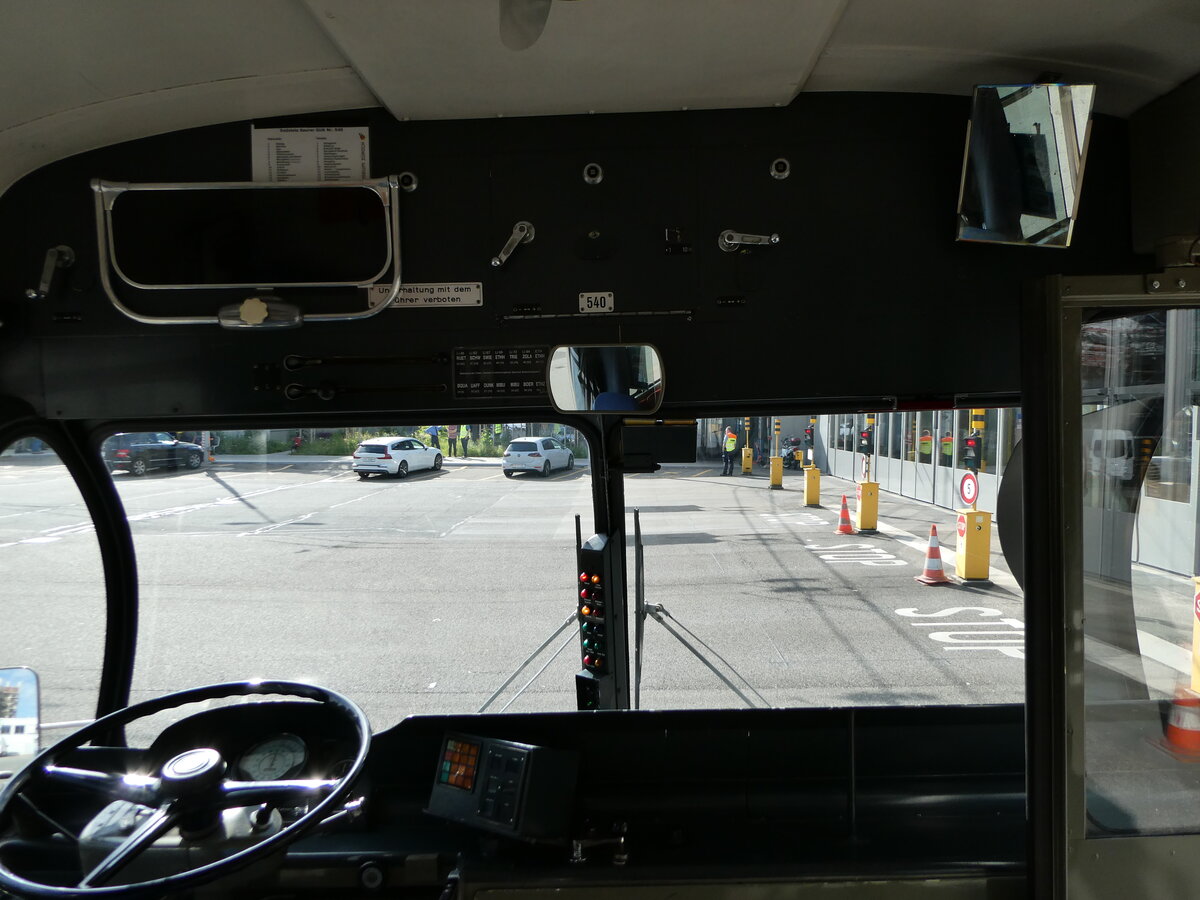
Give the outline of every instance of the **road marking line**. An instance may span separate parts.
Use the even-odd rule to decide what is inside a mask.
[[[1142,656],[1169,667],[1181,673],[1188,673],[1192,671],[1191,651],[1147,632],[1138,629],[1137,635]]]
[[[4,515],[0,515],[0,519],[4,519],[32,515],[38,515],[50,512],[54,509],[52,506],[40,509],[8,514]]]
[[[360,502],[373,496],[372,494],[364,494],[364,495],[332,505],[327,509],[334,509],[354,503]]]
[[[252,531],[237,533],[237,537],[253,536],[264,534],[295,523],[307,520],[318,513],[314,511],[284,521],[261,527]]]

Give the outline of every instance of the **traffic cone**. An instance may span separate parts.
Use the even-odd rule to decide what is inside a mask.
[[[928,585],[952,584],[953,582],[945,575],[940,554],[940,549],[935,525],[931,525],[929,540],[926,555],[925,566],[922,575],[914,577],[916,581]]]
[[[1176,692],[1165,728],[1165,738],[1166,748],[1175,754],[1200,757],[1200,695],[1181,687]]]
[[[843,493],[839,519],[839,523],[834,533],[845,535],[854,535],[856,533],[851,523],[847,502],[847,496]]]

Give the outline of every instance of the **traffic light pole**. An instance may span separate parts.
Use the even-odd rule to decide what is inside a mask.
[[[856,529],[859,533],[872,534],[877,533],[878,515],[878,483],[871,481],[871,460],[874,453],[875,414],[869,412],[866,416],[866,428],[860,435],[860,448],[864,454],[863,481],[856,486],[857,504],[857,516]]]
[[[769,489],[783,489],[783,462],[780,452],[781,419],[773,418],[773,434],[771,447],[772,451],[769,462]]]

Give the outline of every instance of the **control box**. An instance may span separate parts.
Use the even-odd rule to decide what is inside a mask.
[[[447,733],[443,739],[427,812],[442,818],[528,841],[566,841],[573,808],[578,765],[576,753],[499,739]]]

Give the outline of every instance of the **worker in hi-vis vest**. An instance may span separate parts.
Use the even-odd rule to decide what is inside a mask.
[[[734,472],[735,463],[737,454],[737,436],[732,427],[727,425],[723,440],[723,456],[724,460],[722,476],[731,476]]]

